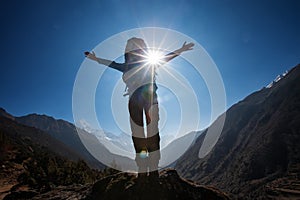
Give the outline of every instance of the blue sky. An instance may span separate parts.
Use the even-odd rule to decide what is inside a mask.
[[[138,1],[46,1],[17,1],[1,1],[0,14],[1,35],[0,100],[0,106],[17,116],[33,113],[45,114],[72,122],[72,91],[77,72],[84,58],[83,52],[92,49],[101,42],[114,34],[134,28],[155,26],[172,29],[183,33],[194,39],[204,47],[218,67],[223,79],[226,91],[228,107],[271,82],[275,77],[299,63],[300,53],[300,1],[232,1],[228,0],[206,1]]]

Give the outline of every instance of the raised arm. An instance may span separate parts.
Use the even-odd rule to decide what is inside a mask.
[[[188,45],[185,41],[181,48],[178,49],[166,55],[165,56],[164,61],[167,62],[180,55],[182,52],[191,50],[194,48],[192,48],[194,45],[194,43],[188,43]]]
[[[86,56],[88,58],[106,66],[113,68],[122,72],[124,71],[124,69],[123,64],[117,63],[114,61],[109,60],[97,57],[95,53],[92,50],[91,54],[90,52],[86,52],[84,53]]]

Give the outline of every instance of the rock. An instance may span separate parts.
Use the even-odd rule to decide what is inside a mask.
[[[175,170],[168,169],[161,172],[159,179],[152,179],[148,177],[143,180],[138,179],[135,174],[121,173],[109,176],[102,179],[94,184],[90,194],[88,194],[86,200],[94,200],[99,199],[103,200],[118,199],[138,200],[139,199],[151,200],[184,199],[188,199],[192,200],[197,199],[214,199],[218,200],[229,199],[227,195],[221,192],[216,189],[196,184],[187,180],[180,178]]]
[[[143,179],[136,178],[136,174],[126,173],[120,173],[108,176],[98,181],[94,184],[81,185],[61,186],[54,188],[50,191],[43,193],[39,193],[33,190],[20,191],[20,190],[9,192],[11,193],[5,196],[4,200],[21,200],[25,199],[40,200],[100,200],[116,200],[114,199],[131,200],[175,200],[180,199],[199,200],[203,199],[216,200],[228,200],[229,198],[226,194],[216,189],[196,184],[190,181],[180,178],[176,171],[171,169],[161,171],[159,178],[154,178],[146,177]]]
[[[3,200],[17,200],[15,199],[21,200],[30,199],[37,195],[38,193],[34,191],[15,191],[17,192],[12,192],[9,194],[5,196]]]

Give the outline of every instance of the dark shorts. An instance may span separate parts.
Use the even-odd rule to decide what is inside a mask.
[[[156,90],[152,91],[147,90],[147,88],[141,87],[134,92],[130,97],[128,106],[130,115],[130,122],[133,140],[135,149],[137,153],[142,150],[146,150],[149,152],[159,150],[159,141],[160,141],[158,125],[159,117],[159,113],[157,97]],[[144,113],[146,118],[146,135],[144,129]]]

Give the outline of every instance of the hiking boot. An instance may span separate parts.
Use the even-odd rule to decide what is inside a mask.
[[[154,183],[159,183],[159,175],[158,170],[154,170],[156,171],[149,172],[149,176],[148,177],[149,181],[151,184]]]
[[[138,173],[137,180],[137,184],[140,185],[146,185],[146,184],[148,177],[147,178],[147,173]]]

